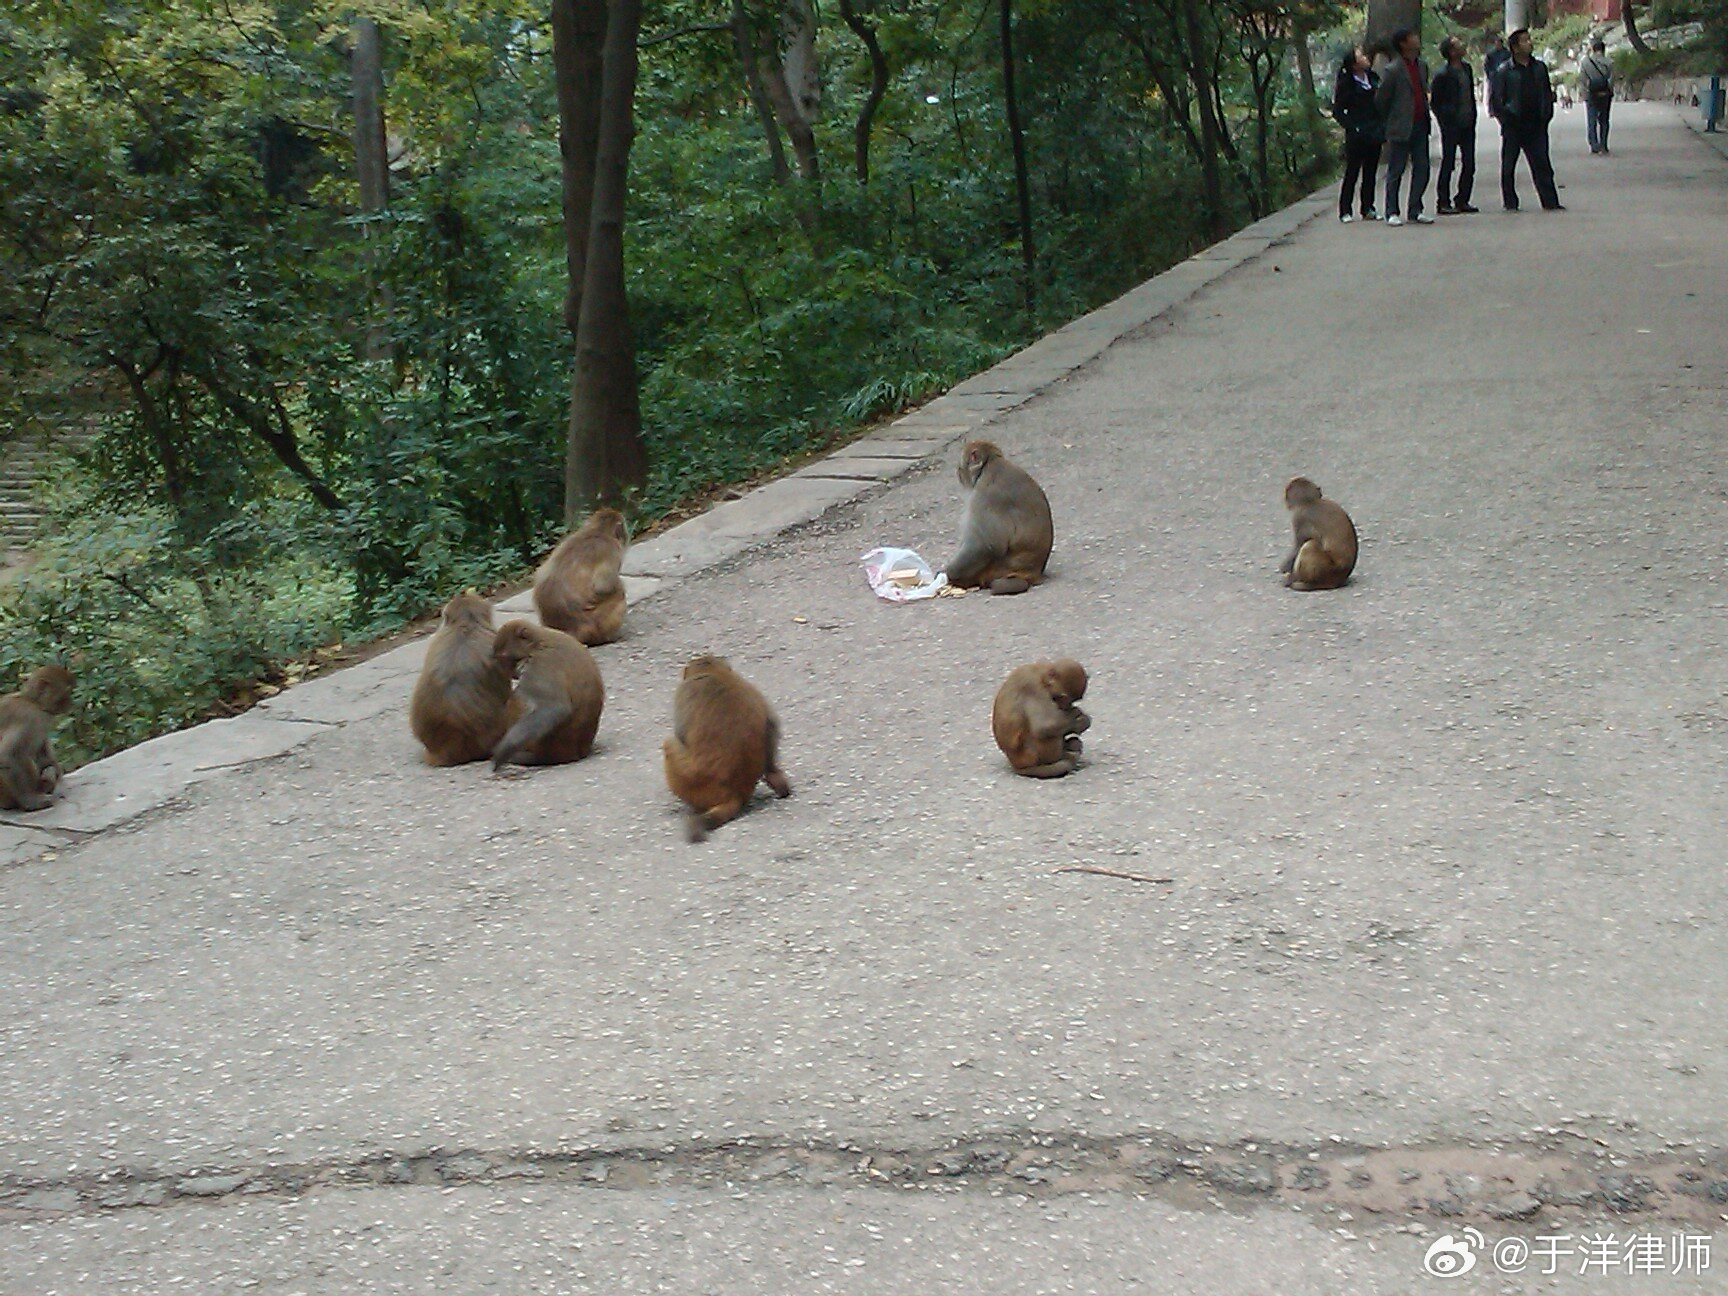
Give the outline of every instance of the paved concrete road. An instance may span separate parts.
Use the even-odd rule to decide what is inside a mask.
[[[1617,108],[1614,158],[1585,156],[1578,113],[1556,130],[1567,214],[1501,215],[1485,177],[1482,215],[1397,230],[1320,219],[992,426],[991,435],[1046,484],[1059,525],[1052,581],[1028,595],[891,607],[870,597],[855,558],[872,543],[908,543],[945,558],[958,509],[952,455],[733,564],[672,585],[633,611],[628,639],[600,652],[609,698],[594,760],[513,778],[421,766],[400,713],[342,726],[284,756],[202,783],[171,808],[0,875],[0,1287],[9,1292],[1413,1292],[1437,1236],[1710,1232],[1728,1211],[1728,662],[1725,627],[1728,166],[1663,108]],[[778,704],[795,793],[687,847],[658,766],[678,666],[696,650],[722,650]],[[1094,672],[1086,767],[1059,783],[1012,779],[988,737],[989,697],[1010,665],[1061,652]],[[1304,471],[1352,510],[1364,540],[1360,576],[1345,592],[1299,596],[1279,587],[1283,480]],[[1526,1291],[1578,1286],[1579,1257],[1503,1278],[1485,1252],[1461,1288]],[[1600,1279],[1629,1291],[1728,1291],[1728,1255],[1706,1273]],[[1174,879],[1168,886],[1052,870],[1074,863]]]

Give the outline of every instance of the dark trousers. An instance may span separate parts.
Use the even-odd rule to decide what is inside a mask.
[[[1546,123],[1530,127],[1521,127],[1513,123],[1502,121],[1501,182],[1503,202],[1508,209],[1515,210],[1520,206],[1515,186],[1515,173],[1520,154],[1527,160],[1541,204],[1546,209],[1560,206],[1549,154],[1548,132]]]
[[[1442,156],[1438,174],[1438,202],[1441,207],[1468,205],[1472,194],[1475,170],[1475,123],[1459,127],[1441,124]],[[1458,163],[1458,180],[1455,195],[1451,186],[1455,159]]]
[[[1350,133],[1345,140],[1345,171],[1339,201],[1340,216],[1350,215],[1353,192],[1360,185],[1360,213],[1365,215],[1374,208],[1375,185],[1381,150],[1380,141]]]
[[[1611,100],[1598,100],[1586,94],[1587,125],[1588,141],[1592,153],[1607,151],[1610,118]]]
[[[1408,215],[1413,219],[1421,214],[1429,179],[1430,161],[1429,136],[1426,130],[1412,135],[1407,142],[1389,141],[1387,147],[1386,198],[1386,216],[1400,214],[1400,188],[1406,164],[1410,172]]]

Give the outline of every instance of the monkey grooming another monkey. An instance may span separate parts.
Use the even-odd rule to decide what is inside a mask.
[[[1005,458],[997,445],[978,439],[965,445],[958,471],[960,481],[969,491],[962,520],[959,551],[946,567],[948,583],[961,588],[982,587],[996,594],[1018,594],[1041,582],[1053,544],[1053,524],[1048,498],[1032,476]]]
[[[1289,588],[1302,591],[1331,589],[1343,586],[1350,576],[1357,559],[1358,541],[1353,523],[1343,508],[1323,496],[1320,488],[1308,479],[1296,476],[1286,485],[1284,497],[1292,518],[1294,545],[1279,567]]]
[[[670,790],[691,808],[686,823],[688,841],[702,842],[709,831],[736,817],[748,802],[758,781],[766,781],[777,797],[789,797],[793,789],[778,762],[779,720],[761,692],[734,671],[725,657],[700,654],[686,664],[674,700],[674,734],[663,745],[665,774]]]
[[[1020,666],[1011,671],[995,697],[992,712],[992,730],[996,741],[1017,774],[1037,778],[1057,778],[1074,771],[1083,749],[1079,735],[1090,727],[1090,717],[1076,705],[1084,695],[1088,682],[1086,671],[1076,660],[1064,659]]]
[[[426,658],[411,699],[410,724],[415,737],[424,745],[427,764],[443,767],[489,758],[506,727],[505,713],[510,694],[510,677],[493,656],[493,609],[491,603],[472,589],[451,598],[442,610],[440,627],[428,644]]]
[[[31,811],[49,808],[54,802],[62,771],[51,746],[50,732],[56,719],[70,710],[74,680],[72,672],[63,666],[54,665],[36,668],[17,692],[0,698],[0,808]]]
[[[617,638],[626,613],[625,593],[619,574],[629,538],[624,516],[610,507],[596,510],[583,526],[562,540],[537,571],[533,588],[533,600],[543,625],[569,633],[586,645],[608,644]]]
[[[561,764],[585,759],[591,752],[605,699],[600,671],[588,649],[569,634],[515,619],[498,630],[493,651],[504,671],[518,680],[505,712],[507,730],[492,752],[495,771],[507,764],[534,765]]]

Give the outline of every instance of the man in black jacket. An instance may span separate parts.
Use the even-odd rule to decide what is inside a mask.
[[[1476,97],[1472,70],[1465,60],[1463,41],[1449,36],[1440,46],[1446,65],[1434,75],[1430,88],[1430,102],[1433,113],[1440,126],[1442,150],[1438,179],[1438,212],[1442,215],[1479,211],[1471,203],[1475,166]],[[1459,162],[1456,195],[1452,186],[1455,159]]]
[[[1516,167],[1520,153],[1527,159],[1542,207],[1551,211],[1565,210],[1560,204],[1549,154],[1548,128],[1554,112],[1554,97],[1548,70],[1543,62],[1532,57],[1533,41],[1527,28],[1513,32],[1508,41],[1512,58],[1497,71],[1490,88],[1489,111],[1500,123],[1502,132],[1501,186],[1506,211],[1518,211],[1519,203],[1515,185]]]

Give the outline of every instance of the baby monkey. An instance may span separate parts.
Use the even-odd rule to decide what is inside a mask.
[[[1356,563],[1358,548],[1357,534],[1349,516],[1339,505],[1323,496],[1320,487],[1305,477],[1295,477],[1285,487],[1285,502],[1290,512],[1294,536],[1293,547],[1280,566],[1289,588],[1301,591],[1332,589],[1344,586]]]
[[[1090,717],[1076,705],[1085,693],[1089,677],[1078,661],[1065,659],[1023,665],[1011,671],[994,699],[991,727],[996,741],[1017,774],[1037,778],[1063,777],[1075,769],[1082,751],[1080,735],[1090,727]]]

